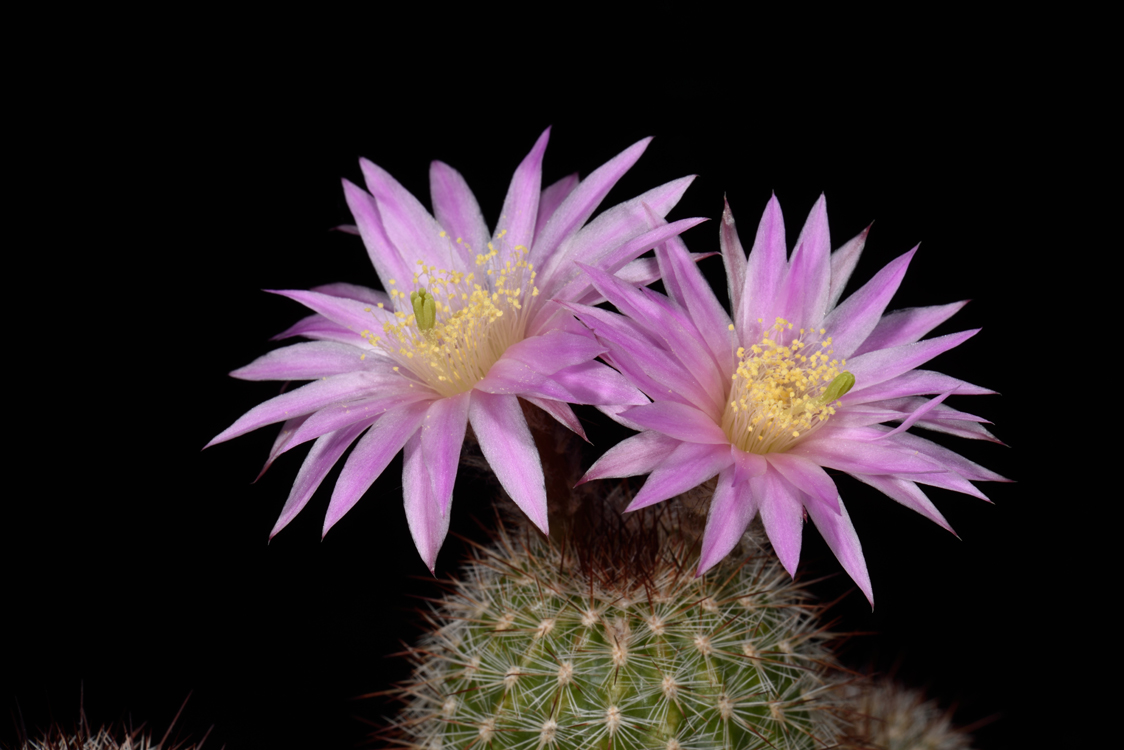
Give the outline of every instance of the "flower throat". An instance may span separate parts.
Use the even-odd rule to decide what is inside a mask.
[[[804,341],[805,335],[816,332],[803,330],[786,345],[779,343],[782,332],[792,330],[792,324],[778,316],[774,325],[766,331],[760,343],[737,351],[739,361],[732,377],[733,383],[722,421],[722,428],[733,445],[744,451],[761,454],[786,451],[836,413],[833,404],[853,387],[855,380],[851,373],[840,370],[847,362],[832,358],[831,337],[809,344]],[[827,331],[821,328],[818,333],[822,337]]]
[[[509,346],[523,339],[526,323],[525,298],[539,295],[534,283],[536,273],[526,260],[527,248],[518,245],[502,260],[492,242],[488,244],[488,252],[475,256],[477,271],[468,273],[439,269],[417,260],[418,270],[413,277],[414,290],[409,295],[397,288],[397,280],[389,280],[389,294],[398,309],[394,314],[397,321],[382,324],[384,337],[374,337],[365,331],[363,335],[427,385],[446,397],[467,391],[484,377]],[[505,232],[497,236],[498,243]]]

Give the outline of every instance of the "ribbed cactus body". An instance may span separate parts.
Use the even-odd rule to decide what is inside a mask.
[[[770,555],[718,567],[700,579],[694,576],[695,555],[668,538],[644,575],[607,584],[608,577],[538,536],[528,535],[480,553],[432,614],[434,629],[413,652],[416,679],[402,690],[411,700],[397,725],[407,745],[425,748],[661,748],[805,748],[833,746],[830,703],[823,677],[826,656],[810,609],[800,591]]]

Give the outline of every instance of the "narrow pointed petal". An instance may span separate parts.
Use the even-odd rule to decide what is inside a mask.
[[[916,452],[971,481],[986,481],[1009,482],[1010,480],[977,464],[934,442],[910,433],[906,432],[894,436],[891,440],[902,449]]]
[[[423,454],[420,435],[415,434],[404,445],[403,487],[404,505],[411,536],[420,555],[431,573],[435,572],[436,558],[449,529],[449,513],[441,511],[440,504],[432,494],[432,485]]]
[[[967,300],[944,305],[908,308],[892,312],[881,319],[872,331],[851,356],[893,347],[918,341],[936,327],[950,318],[967,304]]]
[[[720,373],[732,373],[735,365],[738,342],[730,317],[726,313],[696,264],[692,262],[684,244],[678,236],[668,240],[666,245],[669,264],[680,289],[683,304],[689,316],[702,336]]]
[[[790,453],[784,454],[778,453],[767,455],[768,463],[789,483],[816,501],[822,502],[826,508],[837,514],[841,512],[840,507],[838,490],[834,482],[821,466],[801,456]]]
[[[465,271],[459,256],[453,249],[449,238],[441,236],[441,227],[417,199],[386,171],[367,159],[360,159],[360,166],[368,189],[375,199],[386,235],[397,249],[410,274],[396,280],[401,284],[409,282],[417,269],[416,260],[422,260],[425,264],[443,269]]]
[[[980,329],[973,329],[860,355],[848,360],[845,368],[855,376],[855,386],[853,391],[860,393],[864,389],[883,382],[915,368],[943,352],[954,348],[978,333]]]
[[[762,476],[768,470],[768,462],[764,456],[743,451],[731,444],[730,451],[735,467],[735,473],[733,479],[734,485],[739,485],[751,478]]]
[[[332,341],[357,346],[369,346],[369,342],[356,331],[352,331],[317,313],[306,317],[281,333],[271,337],[271,340],[280,340],[295,336],[302,336],[313,340]]]
[[[343,180],[345,199],[356,221],[358,229],[372,263],[381,282],[386,286],[391,279],[400,280],[404,282],[412,278],[413,267],[404,261],[397,248],[386,233],[378,207],[373,197],[357,186],[347,180]]]
[[[377,356],[372,356],[370,350],[345,344],[323,341],[315,341],[296,344],[269,352],[251,363],[230,373],[232,377],[247,380],[311,380],[360,370],[389,369],[390,365]]]
[[[951,526],[915,482],[897,477],[881,475],[854,475],[857,479],[875,488],[892,499],[922,515],[948,531],[956,535]]]
[[[535,525],[544,533],[548,533],[545,481],[540,459],[528,426],[515,396],[496,395],[474,391],[469,410],[469,419],[478,440],[483,454],[506,492]]]
[[[506,195],[501,214],[496,226],[496,237],[505,231],[504,240],[512,247],[524,247],[530,250],[533,240],[541,191],[541,177],[542,161],[549,137],[550,131],[549,126],[540,136],[529,153],[516,169]]]
[[[337,297],[341,297],[367,303],[369,305],[377,305],[381,304],[388,308],[392,307],[392,301],[388,294],[365,286],[342,282],[336,282],[312,287],[310,291]]]
[[[830,241],[825,197],[822,193],[810,212],[798,238],[783,286],[784,290],[778,298],[784,300],[779,315],[790,321],[798,329],[803,327],[818,328],[826,314],[830,288]]]
[[[550,375],[549,379],[566,390],[572,396],[570,403],[596,405],[640,405],[648,403],[648,399],[625,377],[615,370],[597,361],[591,361],[568,367]]]
[[[653,470],[648,479],[625,511],[634,511],[673,497],[706,482],[728,466],[733,464],[727,445],[682,443],[662,462]]]
[[[856,380],[855,388],[843,398],[843,404],[848,406],[926,394],[935,394],[955,389],[959,395],[991,395],[997,392],[938,372],[926,370],[909,370],[893,378],[875,385],[863,385]]]
[[[730,309],[736,312],[740,309],[747,271],[747,258],[736,229],[735,221],[728,202],[724,196],[724,207],[720,231],[720,247],[727,278],[728,294]]]
[[[432,403],[426,413],[420,429],[423,458],[432,482],[432,496],[442,514],[448,513],[467,425],[468,413],[472,390],[452,397],[439,399]]]
[[[682,442],[671,437],[655,431],[644,431],[619,443],[610,449],[595,462],[580,480],[580,484],[596,479],[625,477],[651,473],[655,467],[666,459]]]
[[[302,290],[265,290],[271,293],[293,299],[338,324],[361,335],[366,331],[382,332],[384,322],[391,323],[395,321],[393,313],[388,309],[360,301]]]
[[[578,173],[573,173],[562,178],[544,189],[540,198],[535,230],[535,243],[539,243],[539,238],[544,228],[561,204],[576,188],[580,182]]]
[[[569,405],[564,402],[530,396],[522,396],[523,399],[539,408],[576,434],[588,443],[588,438],[581,423]]]
[[[871,227],[869,226],[858,235],[833,252],[830,259],[831,277],[828,305],[829,310],[836,306],[859,259]]]
[[[564,238],[578,230],[592,214],[608,192],[639,158],[651,140],[650,136],[636,143],[594,171],[571,192],[554,213],[540,234],[529,259],[537,267],[544,266],[546,261],[555,251]]]
[[[402,448],[406,441],[417,432],[429,405],[425,402],[414,402],[390,411],[383,415],[359,441],[347,460],[336,483],[323,524],[324,535],[353,507]]]
[[[360,397],[369,395],[389,380],[376,372],[354,372],[315,381],[293,391],[287,392],[262,403],[250,410],[229,427],[209,442],[206,447],[220,443],[264,426],[314,412],[343,398]]]
[[[887,264],[875,276],[828,315],[822,324],[832,336],[834,355],[841,358],[850,357],[867,338],[877,325],[885,309],[896,292],[916,251],[916,247]]]
[[[309,415],[304,415],[286,421],[282,426],[276,438],[265,463],[257,476],[254,480],[254,484],[265,474],[277,457],[286,451],[295,431],[302,425]]]
[[[708,513],[696,577],[700,576],[727,556],[738,543],[758,509],[756,498],[750,490],[748,483],[736,483],[733,479],[734,467],[728,467],[720,473]]]
[[[626,264],[614,275],[635,286],[646,286],[659,279],[660,275],[658,264],[654,258],[639,258]],[[605,301],[594,289],[576,301],[588,305],[595,305]],[[690,253],[690,260],[696,263],[717,253]]]
[[[772,326],[782,282],[787,272],[787,253],[784,222],[779,202],[773,194],[768,203],[758,226],[753,246],[748,257],[744,288],[741,297],[741,307],[735,311],[735,324],[743,342],[748,341],[755,342],[761,339],[762,326],[757,323],[758,319],[764,319],[764,327]]]
[[[429,179],[431,196],[436,220],[447,233],[464,267],[468,267],[477,252],[483,252],[488,242],[489,233],[477,200],[461,174],[453,168],[439,161],[433,161],[430,166]]]
[[[278,519],[269,536],[270,540],[293,520],[306,505],[327,474],[346,450],[371,423],[370,422],[355,424],[321,437],[312,446],[299,471]]]
[[[287,451],[303,443],[359,422],[371,422],[392,409],[411,403],[424,400],[430,402],[438,399],[437,394],[424,388],[410,388],[405,386],[396,388],[380,388],[376,395],[354,400],[341,401],[327,406],[306,417],[302,423],[296,428],[281,452]]]
[[[867,599],[873,608],[872,586],[859,539],[845,507],[841,504],[841,515],[836,515],[826,510],[817,503],[812,503],[806,506],[809,515],[832,551]]]
[[[646,429],[659,431],[676,439],[688,442],[729,445],[729,440],[721,428],[707,415],[693,407],[669,401],[659,401],[635,407],[621,414]]]
[[[589,335],[581,335],[555,330],[542,335],[525,339],[510,346],[503,354],[503,359],[508,359],[523,363],[532,370],[544,375],[550,375],[564,368],[590,361],[606,351],[606,347]]]
[[[969,421],[961,420],[939,420],[923,419],[916,423],[916,427],[969,439],[982,439],[1002,445],[1007,445],[999,439],[987,429],[974,420]]]
[[[878,474],[919,473],[939,470],[939,464],[924,457],[908,453],[878,444],[822,438],[818,432],[813,438],[792,448],[789,453],[803,457],[817,464],[849,473],[873,473]]]
[[[955,391],[948,391],[930,400],[918,408],[905,419],[901,424],[884,435],[883,438],[888,438],[905,431],[911,426],[942,403],[943,401]]]
[[[803,510],[798,491],[790,484],[771,466],[764,475],[749,480],[750,490],[756,500],[766,532],[778,557],[790,576],[794,576],[798,565],[802,543],[803,521]]]

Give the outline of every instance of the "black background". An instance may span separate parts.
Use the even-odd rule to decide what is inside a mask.
[[[819,193],[825,192],[835,246],[875,222],[850,291],[898,254],[923,243],[891,307],[974,301],[935,334],[982,326],[981,334],[934,361],[933,368],[997,390],[1001,396],[951,398],[950,404],[989,418],[1009,448],[984,442],[942,441],[1019,483],[982,486],[996,504],[934,489],[930,494],[961,540],[845,476],[838,482],[864,546],[878,607],[872,613],[810,525],[805,533],[802,577],[836,576],[815,585],[843,631],[859,633],[842,652],[846,663],[889,671],[956,708],[958,722],[977,725],[978,748],[1011,747],[1028,735],[1038,712],[1032,673],[1041,608],[1061,595],[1059,575],[1071,566],[1066,515],[1053,513],[1052,476],[1062,470],[1046,451],[1036,405],[1043,397],[1036,354],[1061,308],[1054,286],[1070,249],[1048,201],[1068,160],[1052,113],[1069,105],[1069,94],[1034,57],[1017,70],[965,38],[955,57],[939,46],[906,45],[854,58],[745,51],[710,65],[662,35],[618,65],[600,67],[582,51],[608,38],[547,48],[523,37],[460,43],[454,34],[382,27],[370,40],[339,39],[336,29],[299,29],[280,39],[250,25],[237,32],[215,31],[165,53],[158,38],[131,53],[103,50],[97,69],[76,69],[53,102],[40,90],[24,121],[40,167],[24,191],[39,210],[22,228],[37,233],[22,249],[38,268],[22,276],[16,334],[33,360],[11,394],[21,447],[9,457],[14,493],[0,508],[7,650],[0,671],[0,742],[13,742],[20,719],[29,729],[76,717],[80,688],[90,722],[147,721],[160,735],[190,692],[179,734],[230,748],[331,748],[356,746],[387,708],[378,699],[355,699],[407,676],[402,661],[386,657],[418,633],[417,600],[437,591],[409,539],[401,502],[400,458],[322,543],[319,531],[334,473],[298,519],[268,545],[266,541],[304,451],[289,453],[252,485],[274,437],[271,427],[201,453],[201,447],[242,413],[277,392],[278,384],[234,381],[225,374],[271,349],[268,338],[305,314],[297,304],[260,292],[340,281],[378,285],[358,238],[328,230],[350,220],[338,179],[360,182],[359,155],[375,160],[428,206],[428,161],[441,159],[463,172],[490,223],[497,217],[511,173],[545,127],[553,125],[542,184],[577,170],[583,176],[642,136],[656,139],[602,205],[607,207],[684,173],[700,175],[670,218],[711,217],[684,236],[692,251],[715,250],[724,193],[747,242],[772,190],[784,208],[790,243]],[[453,530],[479,539],[493,500],[463,476],[454,496]],[[439,576],[453,575],[464,544],[451,538],[438,560]],[[420,40],[405,53],[387,49],[396,34]],[[717,257],[702,267],[724,289]]]

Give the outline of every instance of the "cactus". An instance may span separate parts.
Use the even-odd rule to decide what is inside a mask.
[[[393,743],[415,748],[661,748],[808,748],[837,746],[836,696],[828,676],[833,666],[813,606],[767,550],[729,562],[696,579],[697,549],[689,532],[690,514],[682,509],[640,511],[621,520],[611,502],[599,498],[583,505],[561,542],[528,530],[503,531],[491,547],[477,547],[458,581],[449,582],[447,596],[429,612],[430,631],[409,653],[415,665],[413,679],[395,691],[407,704],[389,733]]]
[[[940,708],[936,701],[928,700],[919,692],[902,687],[888,680],[880,680],[845,687],[843,692],[853,701],[854,729],[865,741],[867,746],[881,750],[971,750],[972,740],[970,735],[953,724],[951,713]]]

